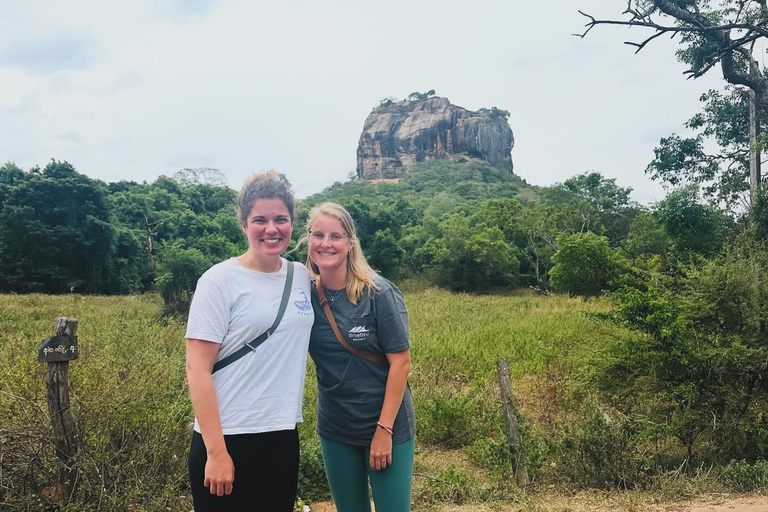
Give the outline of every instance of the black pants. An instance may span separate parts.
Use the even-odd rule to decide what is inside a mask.
[[[235,475],[232,494],[220,497],[212,493],[204,484],[205,466],[207,459],[207,453],[201,434],[194,432],[192,439],[188,463],[195,512],[292,512],[296,498],[299,460],[299,439],[297,429],[253,434],[225,435],[227,450],[234,463]]]

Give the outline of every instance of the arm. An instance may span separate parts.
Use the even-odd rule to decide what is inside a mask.
[[[411,365],[410,349],[392,353],[387,353],[386,356],[390,366],[385,391],[384,401],[379,419],[380,423],[388,427],[392,427],[404,396]],[[380,464],[384,459],[387,465],[392,464],[392,436],[385,428],[377,427],[371,443],[369,465],[376,470],[380,470],[387,466]]]
[[[234,466],[226,448],[219,415],[217,397],[211,373],[212,368],[218,354],[219,344],[196,339],[187,339],[186,371],[191,401],[207,451],[207,458],[204,485],[210,488],[210,492],[219,496],[231,494],[234,478]]]

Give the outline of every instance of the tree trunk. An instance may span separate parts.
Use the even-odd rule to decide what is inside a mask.
[[[750,188],[750,205],[756,204],[757,196],[761,181],[761,155],[757,144],[760,137],[759,108],[762,98],[754,90],[749,89],[749,119],[750,161],[750,174],[749,178]]]

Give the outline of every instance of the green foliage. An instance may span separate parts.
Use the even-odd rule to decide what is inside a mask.
[[[418,500],[426,505],[445,504],[445,503],[460,504],[464,503],[470,500],[475,500],[482,497],[482,492],[476,480],[465,472],[460,470],[455,465],[451,465],[444,469],[440,470],[437,477],[429,482],[428,487],[422,492],[417,495]]]
[[[404,255],[404,252],[397,243],[397,241],[389,228],[382,231],[377,231],[369,247],[368,253],[370,254],[368,260],[371,266],[385,277],[391,279],[397,278]]]
[[[102,184],[77,173],[71,165],[64,162],[51,161],[41,172],[36,170],[22,176],[16,168],[4,168],[5,196],[0,215],[1,249],[0,258],[0,291],[94,292],[103,290],[109,281],[110,266],[116,230],[109,224],[109,211]]]
[[[168,311],[182,312],[194,288],[194,275],[214,263],[243,252],[248,246],[234,215],[235,192],[224,185],[224,178],[220,171],[207,168],[181,170],[173,179],[162,176],[150,185],[124,181],[107,185],[79,174],[70,163],[53,161],[44,169],[25,172],[10,163],[0,168],[0,291],[64,293],[71,292],[118,294],[144,292],[154,289],[156,277],[163,297],[169,299]],[[170,246],[181,252],[179,256],[168,250]]]
[[[641,257],[651,257],[655,255],[660,255],[665,256],[670,250],[670,246],[671,242],[666,232],[657,217],[649,212],[640,212],[633,220],[626,238],[621,247],[629,256],[633,264]]]
[[[562,208],[567,207],[572,213],[576,222],[580,222],[578,229],[572,228],[580,233],[591,231],[599,235],[603,234],[607,236],[612,245],[616,245],[627,236],[631,221],[637,213],[637,209],[630,199],[631,188],[623,188],[616,185],[616,180],[604,178],[600,173],[591,172],[578,175],[548,189],[542,195],[548,204]]]
[[[648,291],[625,289],[615,294],[618,306],[614,318],[622,324],[643,334],[640,338],[627,338],[615,346],[612,353],[612,363],[605,367],[602,379],[604,388],[627,398],[627,402],[620,402],[626,413],[646,414],[651,421],[648,432],[665,432],[678,439],[690,459],[697,446],[699,456],[710,462],[723,463],[733,457],[746,458],[765,457],[768,435],[759,413],[766,405],[765,369],[762,363],[768,356],[766,340],[766,299],[768,295],[768,257],[763,243],[742,236],[727,253],[708,262],[701,269],[689,268],[679,282],[668,289],[648,287]]]
[[[647,481],[649,467],[638,446],[637,425],[627,418],[613,419],[593,404],[589,404],[582,413],[583,417],[574,426],[566,428],[562,436],[563,457],[558,471],[579,487],[612,489],[617,488],[624,489],[637,487]]]
[[[727,217],[713,206],[706,205],[699,202],[697,188],[689,187],[672,192],[656,206],[655,214],[672,242],[673,249],[680,258],[689,259],[696,255],[711,257],[721,252],[727,233]]]
[[[417,417],[417,428],[421,442],[446,448],[458,448],[472,443],[477,430],[475,424],[476,412],[473,400],[470,396],[451,393],[439,392],[426,405]]]
[[[413,92],[409,94],[407,98],[409,102],[423,101],[432,97],[436,95],[434,90],[430,90],[424,93],[417,92]]]
[[[161,267],[161,274],[156,283],[165,304],[163,315],[187,315],[197,281],[200,277],[212,264],[201,251],[195,248],[184,249],[178,244],[171,244],[163,247],[161,254],[163,263]]]
[[[501,118],[506,121],[509,119],[510,114],[508,110],[499,109],[496,107],[489,108],[491,109],[485,108],[479,108],[478,113],[482,114],[487,115],[492,118]]]
[[[763,184],[760,188],[757,196],[748,213],[748,218],[751,226],[754,231],[757,238],[768,241],[768,184]]]
[[[749,463],[745,461],[735,461],[726,467],[723,472],[722,478],[736,489],[742,492],[752,492],[765,490],[768,486],[768,460],[758,460],[753,463]]]
[[[645,171],[651,178],[674,186],[691,184],[702,185],[707,196],[732,205],[749,189],[749,98],[745,90],[728,85],[725,93],[711,89],[700,97],[704,111],[695,115],[685,124],[686,128],[699,131],[695,136],[683,138],[675,134],[661,139],[659,146],[654,150],[655,156]],[[714,141],[719,149],[719,153],[708,153],[705,149],[709,141]]]
[[[424,248],[429,266],[434,267],[438,284],[459,291],[479,291],[486,290],[493,286],[513,285],[518,279],[520,264],[510,247],[504,240],[501,230],[495,227],[490,228],[482,224],[470,228],[470,220],[457,213],[440,222],[439,229],[443,238],[432,239],[432,243],[427,242]]]
[[[589,232],[585,234],[577,234],[560,237],[557,242],[558,248],[552,259],[554,265],[550,272],[551,282],[554,288],[567,292],[571,295],[594,296],[598,295],[604,290],[608,289],[610,282],[623,270],[623,263],[615,252],[609,247],[607,238]]]

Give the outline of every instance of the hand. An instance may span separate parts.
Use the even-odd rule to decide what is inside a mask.
[[[385,469],[392,464],[392,437],[387,431],[378,426],[371,442],[369,464],[371,468],[377,471]]]
[[[231,494],[233,486],[235,469],[231,458],[225,450],[223,453],[216,455],[209,454],[205,467],[205,473],[204,486],[210,488],[210,493],[219,496],[227,495]]]

